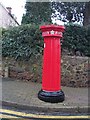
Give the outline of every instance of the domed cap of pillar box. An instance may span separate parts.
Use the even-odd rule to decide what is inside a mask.
[[[65,28],[64,26],[60,25],[55,25],[51,24],[53,25],[44,25],[40,27],[40,29],[42,32],[42,36],[45,37],[54,36],[58,37],[62,37],[62,32],[64,32]]]

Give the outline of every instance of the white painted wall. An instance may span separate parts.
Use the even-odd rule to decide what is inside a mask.
[[[18,26],[18,25],[12,17],[8,14],[8,10],[6,10],[3,6],[3,4],[2,6],[0,2],[0,27],[7,28],[11,26]]]

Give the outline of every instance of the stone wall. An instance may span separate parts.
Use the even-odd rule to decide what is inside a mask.
[[[79,87],[86,87],[90,86],[89,76],[90,68],[89,59],[88,57],[84,57],[72,56],[73,57],[69,56],[63,56],[62,59],[63,60],[62,65],[62,85],[64,86]]]
[[[62,56],[61,65],[62,65],[61,70],[62,71],[61,74],[61,80],[62,86],[75,87],[89,87],[90,85],[89,75],[90,69],[89,58],[87,57],[70,56],[64,56],[66,55]],[[32,63],[30,61],[28,62],[24,62],[20,61],[18,62],[13,59],[9,59],[3,58],[3,62],[2,67],[3,68],[1,76],[2,75],[4,77],[9,77],[21,80],[36,82],[41,82],[42,70],[42,56],[41,58],[37,60]]]

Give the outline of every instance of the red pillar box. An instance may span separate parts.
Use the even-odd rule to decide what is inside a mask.
[[[39,99],[44,101],[47,102],[55,103],[64,101],[65,95],[64,97],[64,93],[61,89],[61,49],[60,38],[62,37],[62,33],[64,30],[65,29],[64,26],[50,25],[44,25],[46,26],[41,26],[40,29],[42,31],[42,35],[44,38],[44,50],[43,65],[42,82],[42,89],[43,90],[39,91],[38,96]]]

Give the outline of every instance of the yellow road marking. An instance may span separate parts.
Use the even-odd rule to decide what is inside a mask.
[[[89,119],[90,117],[90,116],[87,115],[87,116],[82,115],[78,116],[56,116],[44,115],[30,114],[29,114],[22,112],[18,112],[11,110],[4,109],[0,109],[0,112],[4,112],[5,113],[17,115],[23,117],[27,117],[40,118],[50,118],[55,119],[53,118],[58,119]]]
[[[0,117],[1,118],[21,118],[19,117],[8,115],[1,114]]]

